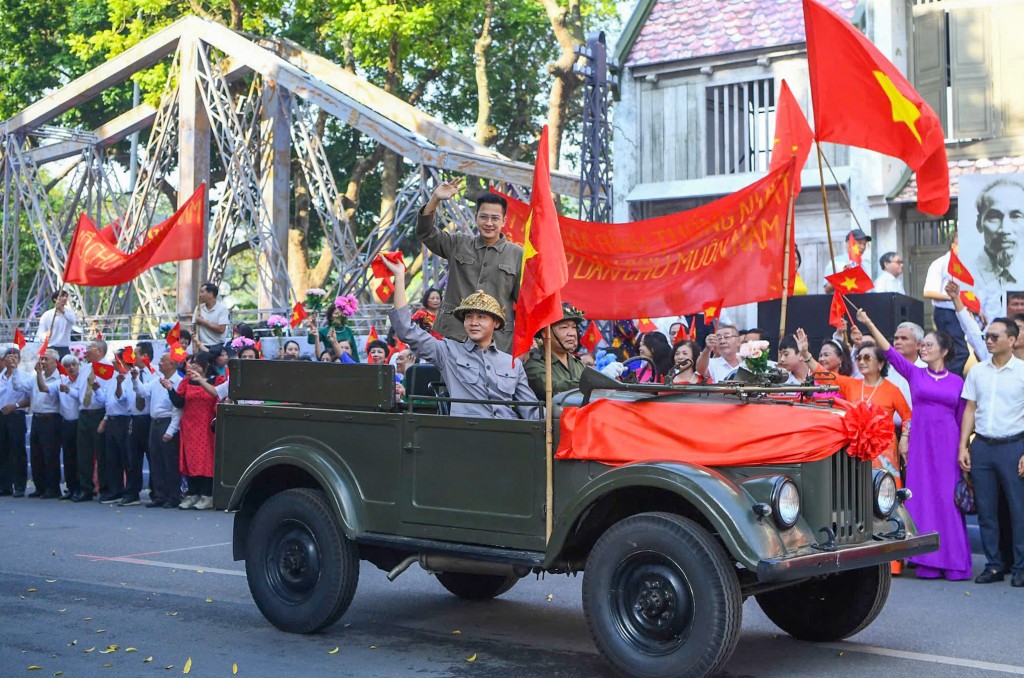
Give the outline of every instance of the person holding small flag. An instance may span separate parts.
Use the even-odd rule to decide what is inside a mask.
[[[58,389],[59,393],[61,421],[61,454],[63,462],[63,471],[66,491],[62,499],[72,499],[80,490],[80,482],[77,467],[77,434],[80,403],[71,390],[77,386],[80,373],[80,362],[72,352],[60,359],[65,373],[61,377],[61,382]]]
[[[60,485],[60,444],[61,426],[60,403],[60,375],[57,371],[56,366],[59,356],[55,349],[47,349],[37,360],[31,400],[32,422],[30,437],[32,476],[35,491],[28,496],[49,499],[57,499],[61,498]]]
[[[68,354],[73,326],[77,321],[77,317],[73,310],[67,307],[69,296],[68,291],[62,288],[52,294],[51,299],[54,303],[54,307],[44,312],[40,319],[37,334],[37,341],[42,342],[47,341],[48,347],[57,350],[61,358]]]
[[[151,482],[150,501],[146,504],[147,508],[177,508],[181,499],[181,475],[179,471],[180,429],[182,410],[172,403],[170,392],[175,392],[182,379],[170,354],[164,352],[158,363],[158,373],[138,388],[137,392],[145,399],[151,421],[148,430],[148,454]]]
[[[111,377],[112,367],[101,362],[108,352],[106,341],[97,338],[86,347],[85,360],[90,364],[82,366],[75,382],[69,385],[69,391],[80,404],[78,422],[77,436],[79,492],[70,499],[78,503],[92,500],[96,489],[102,495],[107,489],[105,468],[107,456],[104,437],[99,428],[105,415],[107,390],[103,387],[103,382]],[[94,480],[94,470],[98,467],[98,489]]]
[[[563,318],[550,326],[552,358],[552,393],[556,394],[578,388],[580,378],[586,368],[579,358],[575,355],[579,347],[579,325],[585,320],[584,313],[567,302],[562,303]],[[545,397],[545,366],[543,333],[539,333],[542,339],[542,347],[532,350],[524,366],[530,387],[540,400]]]
[[[100,502],[106,504],[117,504],[121,507],[140,504],[139,497],[126,490],[125,479],[130,467],[129,452],[129,433],[131,417],[130,403],[136,399],[127,376],[128,369],[123,363],[123,350],[115,354],[115,378],[106,381],[106,404],[105,416],[98,430],[104,435],[106,454],[104,469],[108,491],[100,494]]]
[[[26,427],[27,408],[31,401],[32,384],[25,374],[18,369],[21,362],[21,353],[18,348],[9,347],[4,354],[0,379],[0,496],[24,497],[27,482]]]
[[[139,340],[129,354],[130,346],[125,349],[122,359],[131,367],[130,371],[132,396],[129,401],[130,420],[129,425],[127,466],[125,470],[126,476],[126,495],[121,502],[127,502],[130,497],[139,497],[142,490],[143,476],[143,461],[148,455],[151,419],[148,406],[143,391],[148,384],[156,380],[146,365],[152,362],[154,354],[152,344],[148,341]],[[149,488],[152,492],[153,481],[151,472]]]
[[[923,298],[931,300],[933,308],[933,319],[936,329],[951,336],[956,350],[954,359],[949,363],[948,368],[957,375],[962,375],[969,355],[964,335],[957,319],[954,304],[945,291],[946,284],[953,278],[950,272],[951,257],[958,251],[958,235],[954,232],[949,251],[929,265],[923,290]]]
[[[398,337],[418,355],[439,368],[452,399],[465,399],[516,401],[534,401],[535,395],[531,389],[522,363],[497,347],[495,335],[505,323],[504,311],[496,299],[482,291],[471,293],[452,311],[452,316],[463,323],[466,341],[458,341],[449,337],[439,340],[413,322],[406,292],[404,264],[387,261],[386,265],[395,276],[394,307],[389,313],[389,319]],[[533,406],[489,405],[466,403],[451,403],[450,415],[504,419],[540,419],[540,407]]]

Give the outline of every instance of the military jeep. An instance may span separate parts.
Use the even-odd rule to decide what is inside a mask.
[[[250,591],[261,613],[281,631],[313,634],[337,621],[347,610],[357,587],[360,560],[370,561],[393,579],[415,563],[434,574],[441,586],[461,598],[482,600],[500,596],[529,573],[583,573],[583,608],[596,646],[615,670],[624,675],[663,676],[706,675],[722,668],[736,648],[744,599],[753,595],[769,618],[790,635],[810,641],[836,641],[861,631],[879,615],[890,589],[890,561],[938,549],[938,534],[918,535],[892,477],[839,450],[819,462],[789,465],[715,468],[675,462],[609,464],[574,460],[553,461],[553,528],[548,539],[546,525],[547,467],[544,422],[446,416],[447,401],[434,378],[429,393],[413,385],[405,404],[396,404],[394,367],[276,361],[231,362],[231,399],[264,404],[220,404],[216,419],[215,508],[234,511],[233,550],[235,560],[244,560]],[[709,402],[746,402],[755,406],[773,390],[753,387],[653,387],[621,385],[589,369],[578,390],[558,395],[553,410],[556,447],[561,413],[592,399],[613,398],[627,402],[656,398],[679,405],[679,426],[684,426]],[[436,368],[416,365],[406,382],[417,383],[417,371]],[[765,407],[809,407],[764,403]]]

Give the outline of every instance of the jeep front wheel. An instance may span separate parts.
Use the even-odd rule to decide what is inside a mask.
[[[513,574],[508,576],[447,572],[438,572],[436,576],[441,585],[451,593],[458,597],[469,600],[482,600],[491,599],[501,595],[509,590],[521,579]]]
[[[250,591],[257,606],[266,619],[283,631],[295,633],[314,633],[336,622],[351,603],[358,583],[359,561],[356,546],[345,538],[323,492],[297,487],[277,494],[261,505],[252,521],[247,541],[246,572]]]
[[[622,675],[653,677],[706,676],[723,667],[735,650],[742,619],[742,599],[735,568],[717,541],[696,522],[674,514],[648,513],[624,519],[605,531],[588,556],[583,584],[584,613],[596,645],[608,662]]]
[[[771,621],[788,634],[798,639],[817,642],[838,641],[858,633],[872,623],[884,606],[890,589],[891,579],[890,564],[886,564],[844,572],[811,580],[792,586],[756,595],[758,604]]]

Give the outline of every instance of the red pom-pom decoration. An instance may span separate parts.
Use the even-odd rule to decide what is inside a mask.
[[[850,456],[865,461],[873,460],[890,447],[895,436],[893,422],[881,407],[867,402],[859,402],[845,413],[844,420],[844,427],[847,439],[847,452]]]

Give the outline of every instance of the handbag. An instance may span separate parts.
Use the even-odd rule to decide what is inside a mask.
[[[968,473],[963,473],[961,478],[957,481],[954,492],[954,500],[957,507],[962,514],[967,515],[975,515],[977,512],[975,497],[974,485]]]

